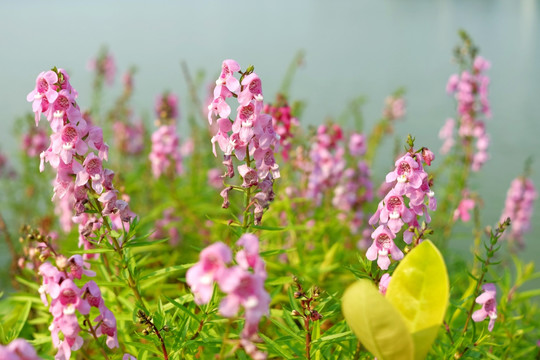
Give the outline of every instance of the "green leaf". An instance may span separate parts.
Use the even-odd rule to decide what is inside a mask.
[[[449,283],[447,271],[442,255],[430,240],[426,240],[411,251],[401,262],[396,269],[388,286],[386,297],[391,304],[397,309],[402,316],[413,338],[415,359],[424,359],[437,335],[443,320],[449,302]]]
[[[364,346],[380,360],[413,360],[414,347],[411,335],[401,315],[387,299],[381,295],[372,282],[366,279],[360,279],[348,288],[345,292],[342,301],[342,310],[348,324]]]
[[[20,315],[16,321],[11,328],[11,330],[9,333],[10,342],[19,337],[19,335],[21,332],[28,318],[31,309],[32,303],[28,300],[19,313]]]

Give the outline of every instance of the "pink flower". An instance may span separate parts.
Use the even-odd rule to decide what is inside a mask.
[[[402,259],[404,255],[400,249],[395,244],[393,240],[396,236],[384,225],[380,225],[371,235],[373,242],[366,253],[366,258],[371,261],[378,259],[377,262],[378,266],[383,270],[387,270],[390,264],[389,254],[391,254],[394,260],[398,260]]]
[[[381,294],[385,295],[387,290],[387,288],[391,279],[391,276],[387,273],[385,273],[381,278],[379,284],[379,290]]]
[[[60,285],[60,289],[57,297],[51,296],[53,299],[50,310],[54,317],[58,317],[62,314],[67,315],[72,315],[77,309],[82,315],[88,314],[90,310],[90,306],[86,300],[81,298],[82,292],[71,279],[65,279]]]
[[[200,253],[199,262],[189,269],[186,274],[186,281],[194,294],[196,303],[200,305],[210,302],[213,290],[213,282],[217,280],[218,284],[226,271],[226,264],[230,263],[232,259],[232,253],[228,246],[221,242],[217,242],[207,247]]]
[[[55,88],[55,84],[58,82],[58,77],[56,73],[52,71],[48,71],[46,72],[41,72],[36,79],[36,87],[27,96],[27,101],[32,102],[32,106],[35,117],[36,126],[38,125],[42,111],[47,111],[49,104],[54,103],[58,97],[58,93]]]
[[[111,349],[115,348],[119,346],[118,342],[117,335],[116,319],[113,313],[109,309],[105,308],[100,310],[102,311],[100,315],[94,319],[94,322],[101,322],[100,326],[96,330],[96,334],[98,337],[103,334],[107,335],[106,345]]]
[[[454,211],[453,220],[456,221],[457,219],[461,219],[461,221],[465,222],[469,221],[471,217],[469,212],[474,209],[475,205],[475,201],[473,199],[467,198],[463,198],[460,202],[457,209]]]
[[[92,277],[97,274],[93,271],[89,270],[90,268],[90,264],[84,261],[81,255],[74,255],[68,259],[69,269],[70,267],[70,274],[75,278],[80,279],[84,273],[84,275]]]
[[[397,183],[395,187],[396,194],[401,195],[405,194],[410,188],[417,189],[422,185],[422,177],[421,175],[423,171],[417,162],[413,159],[409,152],[395,162],[396,167],[394,171],[387,174],[385,182],[390,183],[397,180]]]
[[[83,286],[82,291],[83,291],[83,295],[91,307],[97,307],[101,313],[105,305],[104,306],[104,301],[101,295],[100,287],[92,280]]]
[[[75,185],[79,187],[85,185],[90,178],[92,181],[92,188],[97,192],[95,193],[101,194],[103,190],[103,184],[104,178],[103,173],[102,160],[93,153],[91,152],[87,156],[77,174],[76,178]]]
[[[242,81],[242,85],[244,88],[238,96],[238,102],[244,106],[248,104],[252,100],[261,101],[263,100],[262,91],[262,86],[260,78],[255,73],[251,73],[251,74],[245,77]]]
[[[243,179],[243,183],[242,186],[246,188],[248,188],[254,186],[258,184],[258,176],[256,170],[252,168],[247,166],[246,164],[243,164],[237,167],[240,174]]]
[[[26,340],[22,339],[16,339],[12,341],[12,342],[5,346],[0,345],[0,359],[4,360],[42,360],[37,354],[35,350]]]
[[[233,76],[235,72],[239,72],[240,68],[239,64],[235,61],[231,59],[223,60],[222,67],[222,71],[217,81],[216,79],[216,86],[217,84],[216,91],[219,87],[219,92],[221,91],[220,86],[224,85],[232,93],[236,92],[240,88],[240,84],[238,80]]]
[[[476,311],[472,314],[472,319],[476,322],[483,321],[486,317],[490,318],[488,329],[491,332],[493,329],[496,318],[497,320],[496,297],[496,286],[492,283],[487,283],[482,286],[484,292],[476,298],[476,303],[481,304],[482,308]]]
[[[266,278],[267,274],[266,275],[265,264],[259,254],[259,240],[256,235],[247,233],[240,237],[236,244],[243,247],[243,249],[237,252],[235,259],[239,266],[245,270],[253,269],[254,273],[259,274],[261,277]]]
[[[269,312],[270,297],[264,288],[264,278],[256,274],[250,273],[239,267],[233,267],[222,281],[220,286],[223,291],[228,294],[221,302],[219,308],[220,314],[226,317],[233,317],[238,313],[240,305],[244,307],[245,311],[245,326],[241,336],[248,338],[257,332],[259,322],[262,316]]]

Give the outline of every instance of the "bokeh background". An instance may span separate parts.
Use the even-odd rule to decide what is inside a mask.
[[[279,88],[288,65],[299,50],[305,51],[305,61],[296,74],[291,89],[291,100],[304,100],[307,106],[301,119],[303,125],[321,123],[329,117],[338,117],[352,99],[364,95],[367,101],[363,109],[366,130],[370,129],[381,113],[385,97],[399,87],[406,88],[407,117],[396,126],[396,135],[404,139],[408,133],[415,135],[419,144],[437,150],[442,146],[437,134],[446,118],[455,115],[454,100],[445,93],[446,80],[458,69],[452,62],[452,49],[458,42],[457,29],[466,29],[479,47],[481,55],[490,60],[492,118],[486,125],[491,138],[490,159],[481,173],[475,175],[472,180],[485,200],[483,219],[486,224],[494,224],[498,221],[511,180],[522,172],[526,157],[533,156],[533,181],[540,187],[540,158],[536,155],[540,148],[540,0],[506,1],[502,0],[434,1],[425,0],[335,1],[304,0],[263,2],[203,0],[195,1],[36,1],[4,1],[0,2],[0,151],[12,155],[19,149],[18,139],[11,136],[15,119],[32,110],[25,96],[33,88],[36,74],[53,66],[67,68],[73,85],[79,92],[79,103],[82,108],[90,105],[92,77],[86,66],[104,44],[114,55],[118,71],[115,86],[108,91],[112,98],[121,92],[120,75],[132,65],[136,66],[134,105],[136,113],[150,119],[155,96],[166,89],[179,94],[182,104],[188,102],[188,89],[180,67],[180,61],[185,61],[192,71],[205,70],[209,82],[217,75],[223,59],[234,58],[244,67],[252,63],[262,80],[265,94],[271,100]],[[526,260],[540,260],[540,212],[537,204],[530,235],[526,238],[528,250],[521,255]],[[458,235],[452,245],[467,250],[470,246],[470,238]],[[376,167],[384,172],[391,162],[391,157],[379,156]],[[387,145],[389,155],[394,144],[390,140]]]

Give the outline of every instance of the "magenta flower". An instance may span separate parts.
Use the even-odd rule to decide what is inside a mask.
[[[380,225],[371,235],[373,242],[366,253],[366,258],[371,261],[377,260],[378,266],[383,270],[387,270],[391,262],[388,255],[391,254],[394,260],[399,260],[403,258],[404,254],[395,244],[393,240],[396,236],[384,225]]]
[[[194,294],[195,302],[200,305],[210,302],[213,291],[213,282],[217,280],[218,284],[226,271],[226,265],[232,261],[232,253],[228,246],[221,242],[217,242],[207,247],[200,253],[199,262],[189,269],[186,274],[186,281]]]
[[[472,319],[476,322],[483,321],[486,317],[490,318],[488,329],[491,332],[493,329],[496,318],[497,320],[496,297],[496,286],[492,283],[487,283],[482,286],[484,292],[476,298],[476,303],[481,304],[482,308],[476,311],[472,314]]]

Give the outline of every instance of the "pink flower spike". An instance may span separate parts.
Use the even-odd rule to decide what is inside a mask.
[[[485,283],[482,288],[485,291],[475,299],[476,303],[481,304],[482,308],[478,310],[473,313],[472,318],[475,322],[479,322],[484,320],[485,318],[489,316],[490,320],[488,327],[490,333],[493,329],[496,318],[497,320],[496,297],[496,286],[492,283]]]

